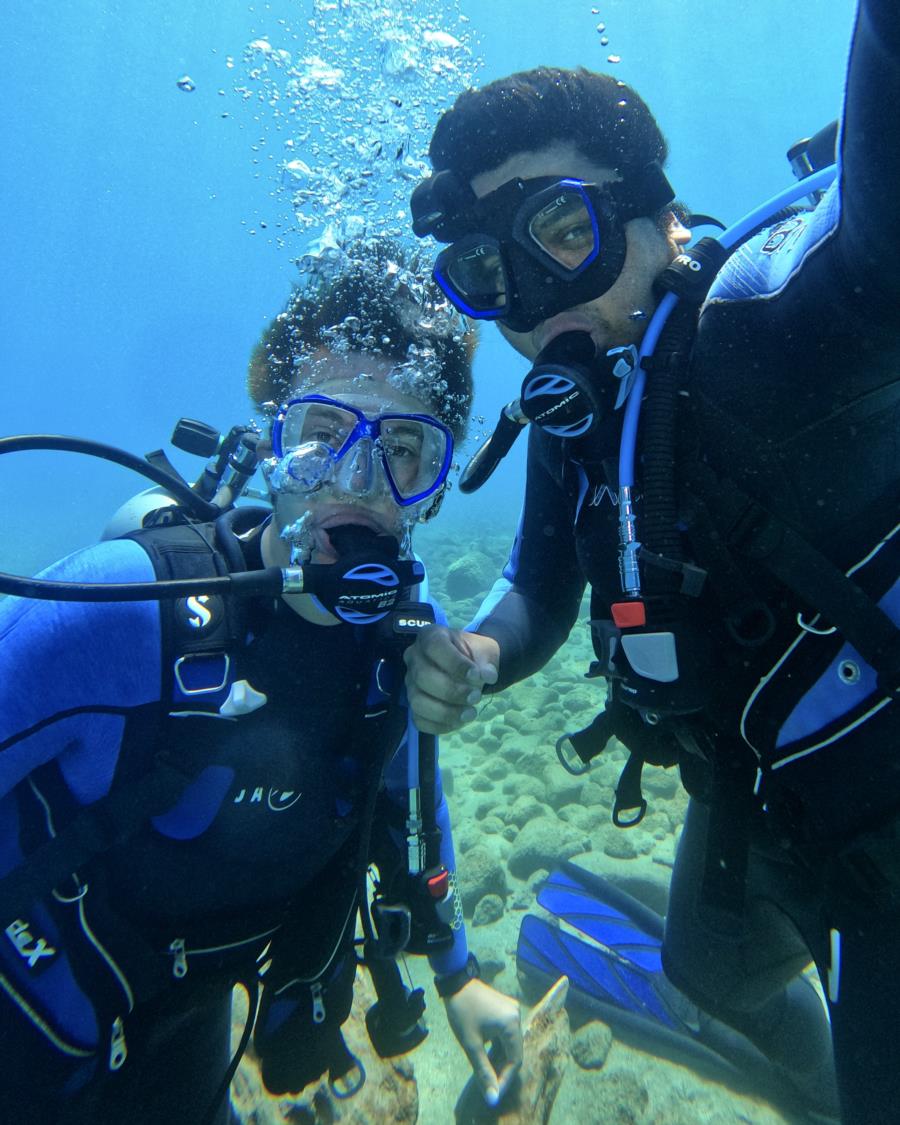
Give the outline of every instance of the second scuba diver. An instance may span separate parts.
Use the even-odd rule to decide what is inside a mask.
[[[60,601],[8,598],[0,604],[0,785],[2,941],[0,945],[1,1118],[55,1123],[126,1120],[136,1125],[202,1125],[227,1122],[232,988],[241,982],[252,999],[244,1046],[262,988],[253,1041],[264,1080],[273,1093],[298,1090],[327,1071],[334,1090],[345,1097],[365,1078],[339,1032],[352,1000],[357,909],[366,923],[363,951],[380,995],[367,1023],[379,1053],[398,1054],[421,1040],[422,996],[404,989],[391,959],[404,949],[428,954],[449,1020],[490,1103],[498,1100],[522,1056],[517,1004],[483,983],[469,953],[456,890],[452,840],[433,748],[410,726],[402,690],[401,625],[427,615],[423,570],[410,551],[412,526],[438,509],[456,439],[464,432],[471,398],[470,340],[389,245],[357,247],[338,274],[302,288],[265,333],[252,358],[248,385],[259,403],[278,402],[265,469],[273,509],[238,507],[207,524],[170,505],[145,518],[144,527],[71,556],[48,570],[46,578],[81,583],[125,583],[257,572],[266,566],[318,576],[317,592],[241,598],[199,595],[159,601]],[[484,1048],[490,1039],[501,1040],[509,1063],[496,1075]],[[371,863],[378,872],[371,913],[365,879]]]
[[[835,1115],[831,1043],[844,1125],[896,1120],[900,1089],[896,1025],[900,1010],[900,851],[898,497],[900,230],[897,190],[900,132],[884,110],[900,97],[900,9],[889,0],[859,0],[835,172],[810,159],[791,195],[819,198],[817,206],[775,215],[771,206],[694,247],[662,170],[668,147],[639,94],[609,74],[538,68],[463,94],[437,124],[430,150],[435,173],[412,196],[414,229],[446,243],[434,274],[461,312],[496,321],[509,344],[534,364],[495,435],[500,450],[530,420],[525,500],[516,540],[502,579],[467,632],[427,629],[407,654],[410,702],[420,728],[442,733],[472,719],[481,689],[498,690],[538,670],[567,637],[589,582],[595,662],[588,674],[609,685],[605,708],[590,727],[557,746],[567,766],[578,770],[614,736],[632,753],[616,792],[616,820],[636,824],[646,807],[640,789],[640,764],[679,765],[691,800],[673,874],[662,956],[667,977],[698,1005],[747,1035],[795,1086],[808,1108]],[[814,958],[828,999],[829,1021],[799,973]],[[476,484],[490,473],[489,455],[472,474]]]

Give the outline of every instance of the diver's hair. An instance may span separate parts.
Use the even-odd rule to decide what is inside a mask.
[[[438,121],[428,153],[435,171],[451,170],[468,180],[481,172],[491,171],[519,152],[540,150],[558,142],[572,142],[585,157],[600,165],[611,167],[626,179],[628,172],[656,161],[663,165],[668,155],[668,146],[656,121],[643,99],[630,87],[610,76],[580,68],[574,70],[541,66],[500,79],[484,87],[463,92]]]
[[[330,259],[323,268],[314,264],[305,283],[295,288],[285,308],[264,330],[251,355],[247,378],[248,391],[258,408],[269,415],[303,384],[304,363],[323,347],[338,353],[353,351],[387,358],[416,371],[410,392],[427,400],[436,416],[448,426],[458,442],[465,436],[473,396],[472,361],[477,339],[429,278],[424,258],[381,236],[352,243],[339,251],[337,263]]]

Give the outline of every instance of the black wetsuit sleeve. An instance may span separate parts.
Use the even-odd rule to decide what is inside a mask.
[[[529,437],[526,490],[522,513],[512,551],[501,580],[483,605],[469,629],[495,639],[500,646],[500,678],[493,690],[499,690],[533,673],[543,666],[565,641],[576,619],[585,584],[578,562],[573,527],[572,506],[564,490],[553,478],[546,464],[538,433],[533,430]]]
[[[900,7],[895,0],[861,0],[851,51],[841,141],[841,220],[836,240],[853,293],[865,301],[870,315],[880,316],[882,310],[895,319],[900,286],[900,133],[895,112],[900,100]]]

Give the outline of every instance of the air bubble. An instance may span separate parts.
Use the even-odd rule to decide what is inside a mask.
[[[269,143],[256,145],[279,171],[272,195],[292,210],[282,244],[297,238],[311,241],[299,252],[290,248],[305,287],[314,287],[346,266],[354,241],[384,235],[409,244],[409,196],[411,187],[428,174],[427,148],[439,108],[451,104],[462,90],[475,85],[479,60],[473,55],[473,34],[452,0],[380,0],[377,4],[344,0],[310,0],[311,18],[292,28],[284,21],[271,24],[272,34],[250,38],[238,59],[241,72],[235,91],[252,106],[251,116],[263,124]],[[442,297],[438,311],[432,288],[408,284],[410,325],[422,318],[455,338],[462,334],[461,320]],[[340,326],[331,326],[342,347]],[[281,38],[292,47],[292,53],[282,50]]]
[[[462,45],[458,39],[448,33],[441,31],[425,31],[423,39],[427,44],[431,44],[447,50],[454,50],[459,49]]]

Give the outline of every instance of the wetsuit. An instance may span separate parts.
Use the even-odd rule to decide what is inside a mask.
[[[853,42],[841,136],[839,177],[816,210],[759,235],[728,259],[703,305],[685,386],[684,423],[706,469],[729,479],[846,571],[897,522],[900,415],[900,132],[884,113],[900,96],[900,13],[891,0],[862,0]],[[781,796],[791,815],[774,829],[760,810],[754,810],[742,932],[721,936],[704,924],[699,898],[707,844],[707,811],[695,801],[683,836],[672,887],[664,963],[671,977],[698,1002],[751,1033],[776,1057],[785,1054],[784,1036],[770,1037],[786,983],[811,951],[836,998],[830,1010],[845,1123],[894,1119],[900,1098],[900,1069],[894,1029],[900,1009],[900,918],[895,895],[900,858],[891,871],[896,814],[900,808],[900,724],[895,701],[850,734],[797,763]],[[472,627],[501,644],[501,687],[541,667],[573,626],[586,582],[592,587],[592,619],[610,619],[610,605],[621,598],[617,567],[616,465],[620,418],[611,414],[592,438],[563,443],[531,427],[524,509],[510,561]],[[753,764],[753,754],[741,739],[741,708],[796,633],[797,599],[751,565],[749,575],[775,614],[775,633],[768,644],[736,653],[720,628],[721,608],[712,582],[699,600],[713,646],[715,695],[701,719],[710,741]],[[822,859],[835,839],[876,859],[886,894],[872,898],[850,876],[845,856]],[[842,936],[840,965],[836,965],[835,932]],[[814,1059],[801,1059],[799,1069],[814,1068]]]
[[[219,694],[197,694],[197,668],[173,668],[159,603],[58,603],[8,599],[0,604],[0,877],[13,870],[79,812],[118,787],[140,787],[160,748],[185,780],[176,802],[58,886],[0,934],[0,1012],[5,1063],[0,1080],[0,1119],[54,1122],[110,1121],[199,1125],[228,1066],[232,984],[255,976],[258,958],[268,946],[272,973],[314,980],[339,944],[356,890],[359,826],[366,792],[386,770],[374,837],[404,857],[410,739],[405,708],[392,707],[377,669],[376,628],[312,626],[281,601],[242,603],[241,643],[228,645],[229,668]],[[80,552],[52,568],[48,576],[69,581],[149,581],[155,576],[150,559],[138,542],[120,539]],[[467,956],[464,930],[457,924],[452,945],[430,958],[438,974],[459,970]],[[178,609],[202,628],[223,606],[201,599]],[[437,825],[443,830],[442,860],[454,870],[447,811],[438,783]],[[286,994],[313,1010],[309,987]],[[245,548],[251,566],[260,565],[257,539]],[[235,682],[261,694],[234,694]]]

